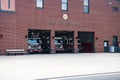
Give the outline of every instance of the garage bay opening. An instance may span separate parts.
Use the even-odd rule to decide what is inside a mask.
[[[55,45],[56,53],[73,53],[74,51],[74,32],[72,31],[55,31],[55,44],[54,42]]]
[[[78,32],[78,46],[79,52],[86,52],[84,53],[90,52],[94,52],[94,32]]]
[[[43,53],[50,53],[50,30],[43,30],[33,29],[29,29],[28,32],[28,51],[30,54]]]

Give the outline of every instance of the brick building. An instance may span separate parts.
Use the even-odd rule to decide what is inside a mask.
[[[64,52],[102,52],[106,51],[107,52],[110,45],[116,46],[120,46],[118,43],[120,40],[120,1],[118,0],[0,0],[0,50],[1,54],[5,54],[6,49],[25,49],[27,52],[31,43],[33,44],[37,43],[40,45],[43,52],[41,53],[46,53],[47,49],[49,53],[54,53],[60,50]],[[58,47],[60,48],[56,50],[56,46]]]

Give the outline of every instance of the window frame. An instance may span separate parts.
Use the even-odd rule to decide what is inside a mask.
[[[1,8],[2,5],[0,0],[0,11],[2,7]]]
[[[65,1],[67,2],[63,2],[63,0],[61,0],[61,10],[64,11],[68,11],[68,0]],[[64,4],[65,7],[63,7]]]
[[[11,5],[11,1],[9,0],[8,1],[8,9],[10,9]]]
[[[112,11],[114,12],[118,12],[119,10],[119,8],[117,7],[112,7]]]
[[[36,8],[40,8],[40,9],[44,8],[44,0],[37,0],[36,1]],[[38,4],[42,5],[43,6],[38,6]],[[39,1],[40,1],[42,2],[40,3]]]
[[[83,13],[85,14],[89,14],[90,12],[90,0],[87,0],[87,4],[84,3],[86,3],[85,0],[83,0]],[[86,10],[87,8],[87,12]]]

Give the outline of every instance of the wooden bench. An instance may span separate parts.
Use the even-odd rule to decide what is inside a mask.
[[[8,55],[12,54],[11,55],[15,54],[14,55],[22,54],[26,54],[26,53],[25,49],[6,49],[6,54]]]

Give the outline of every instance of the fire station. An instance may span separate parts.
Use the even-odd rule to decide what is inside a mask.
[[[100,52],[109,52],[111,46],[119,48],[120,46],[120,0],[0,0],[0,54],[6,54],[6,51],[15,51],[25,50],[26,53],[32,54],[57,53],[79,53]]]

